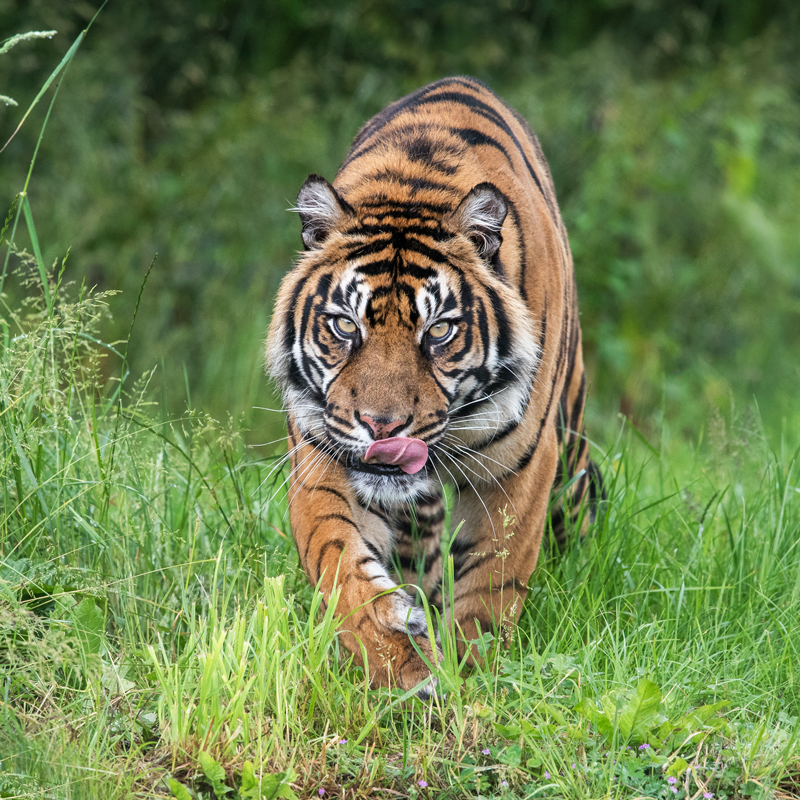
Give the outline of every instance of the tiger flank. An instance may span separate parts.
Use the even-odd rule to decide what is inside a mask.
[[[288,495],[291,527],[304,571],[328,601],[335,586],[341,588],[336,612],[343,618],[341,639],[375,684],[411,689],[430,678],[430,670],[413,645],[435,662],[422,608],[412,599],[417,587],[461,629],[461,653],[480,632],[495,631],[518,618],[540,549],[550,496],[553,533],[557,541],[601,491],[600,473],[590,460],[582,426],[585,381],[573,264],[549,169],[538,142],[525,121],[476,79],[456,77],[435,82],[392,104],[362,127],[332,184],[315,174],[309,177],[296,198],[305,252],[280,286],[267,343],[268,369],[283,389],[291,464]],[[448,608],[442,593],[443,484],[453,484],[452,526],[462,523],[449,547],[454,559],[454,605]],[[419,694],[434,690],[429,679]]]

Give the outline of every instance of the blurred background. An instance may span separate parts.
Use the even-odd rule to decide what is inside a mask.
[[[649,437],[668,419],[672,429],[696,442],[720,414],[733,418],[732,408],[756,408],[770,431],[800,422],[800,4],[795,0],[506,0],[492,3],[424,0],[112,0],[98,17],[69,69],[52,113],[31,182],[29,198],[46,263],[60,261],[70,248],[66,279],[122,292],[112,299],[104,335],[109,342],[126,337],[143,275],[159,253],[138,313],[130,349],[134,377],[156,367],[149,387],[174,414],[191,406],[243,423],[252,442],[280,435],[281,415],[253,409],[277,404],[262,367],[262,344],[275,291],[300,246],[299,220],[287,211],[307,174],[314,171],[332,179],[350,141],[367,118],[401,95],[439,77],[466,72],[483,80],[530,121],[549,160],[574,253],[592,395],[589,423],[602,432],[624,412]],[[5,143],[45,80],[95,12],[96,3],[79,0],[0,0],[0,39],[29,30],[56,29],[54,39],[22,43],[0,58],[0,93],[15,98],[20,107],[0,105],[0,137]],[[0,157],[0,203],[3,217],[23,183],[49,101],[49,93]],[[18,301],[24,288],[13,273],[6,279],[1,316]],[[21,224],[16,245],[30,248]]]

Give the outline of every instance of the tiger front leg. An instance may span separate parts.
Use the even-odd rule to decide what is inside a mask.
[[[365,669],[373,686],[398,686],[406,691],[429,681],[418,693],[423,697],[429,696],[436,685],[429,668],[415,646],[432,665],[438,661],[438,653],[433,652],[423,609],[414,605],[410,597],[389,576],[387,564],[392,544],[391,531],[382,519],[357,505],[338,465],[325,470],[326,458],[316,458],[310,445],[294,453],[289,495],[291,526],[303,568],[312,584],[319,586],[327,604],[335,589],[339,590],[336,612],[341,619],[339,640],[353,653],[355,663]]]
[[[463,521],[460,530],[450,545],[454,569],[453,608],[446,608],[445,616],[449,625],[455,617],[458,654],[463,655],[469,645],[488,631],[501,638],[506,646],[526,599],[529,580],[537,563],[555,465],[555,445],[541,451],[521,473],[508,480],[504,486],[481,487],[480,496],[475,490],[461,490],[461,498],[454,509],[452,518],[454,526]],[[481,647],[472,645],[472,659],[480,660],[484,654]],[[448,605],[450,599],[445,591],[444,603]]]

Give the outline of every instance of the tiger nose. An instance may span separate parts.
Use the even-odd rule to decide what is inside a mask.
[[[408,421],[407,419],[392,419],[385,417],[372,417],[368,415],[360,415],[359,419],[371,429],[374,439],[378,440],[390,437],[394,431],[406,425]]]

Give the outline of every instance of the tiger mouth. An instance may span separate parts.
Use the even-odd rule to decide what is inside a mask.
[[[363,473],[372,474],[395,477],[403,477],[405,474],[399,466],[376,463],[369,463],[358,457],[352,456],[347,460],[347,465],[350,470]]]

